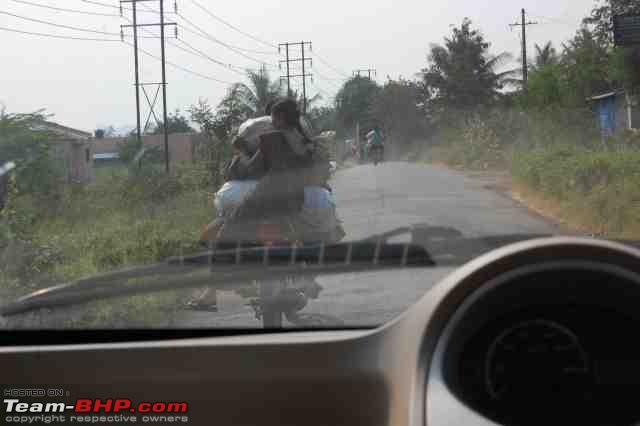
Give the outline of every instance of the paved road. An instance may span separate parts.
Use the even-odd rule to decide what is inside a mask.
[[[492,182],[486,177],[469,177],[443,167],[401,163],[384,163],[376,167],[369,165],[358,166],[338,172],[332,183],[335,190],[339,213],[351,241],[403,226],[426,223],[430,225],[452,227],[469,237],[511,233],[558,233],[557,227],[532,214],[507,197],[487,187]],[[440,279],[448,274],[450,270],[440,268],[431,270],[390,271],[362,274],[350,274],[320,277],[316,279],[324,289],[318,300],[311,302],[304,312],[322,313],[339,317],[349,325],[367,325],[383,323],[395,317],[416,301]],[[259,325],[245,305],[246,301],[230,293],[221,293],[219,313],[190,313],[180,322],[179,326],[206,327],[219,326],[254,327]]]

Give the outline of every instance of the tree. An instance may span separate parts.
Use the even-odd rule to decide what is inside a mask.
[[[143,141],[138,139],[133,133],[121,143],[117,147],[120,161],[131,166],[135,166],[134,161],[136,157],[140,160],[144,160],[142,164],[150,164],[163,162],[164,157],[163,150],[157,146],[149,145],[144,145]]]
[[[593,35],[597,38],[600,43],[610,48],[613,46],[613,17],[619,15],[640,15],[640,3],[636,0],[605,0],[596,5],[589,16],[583,20],[584,24],[589,26],[592,30]],[[611,54],[611,58],[610,77],[631,92],[640,92],[640,46],[633,46],[635,47],[615,48]]]
[[[309,110],[307,116],[311,123],[314,129],[321,133],[322,132],[336,129],[336,109],[333,107],[323,106],[318,107],[314,107]]]
[[[549,65],[557,64],[559,59],[558,54],[551,41],[549,41],[542,47],[535,43],[535,57],[534,62],[532,66],[532,70],[538,70],[543,68]]]
[[[191,106],[188,110],[192,122],[196,123],[199,127],[201,132],[207,135],[212,135],[214,131],[214,122],[215,116],[212,108],[206,99],[199,99],[197,104]]]
[[[195,130],[190,126],[188,118],[180,113],[180,112],[177,108],[174,113],[169,113],[167,117],[167,134],[182,133],[191,133]],[[151,132],[151,134],[163,134],[164,130],[163,123],[159,122]]]
[[[3,107],[0,111],[0,160],[16,162],[16,176],[18,192],[22,194],[31,194],[44,201],[50,200],[58,196],[63,176],[62,170],[53,158],[50,147],[47,141],[51,135],[46,131],[42,130],[42,126],[49,117],[43,109],[33,113],[19,114],[9,114]]]
[[[240,84],[236,84],[229,89],[226,95],[218,105],[216,109],[214,121],[215,121],[215,126],[218,130],[221,139],[226,139],[245,121],[256,115],[256,110],[250,105],[248,105],[244,96],[244,87]]]
[[[591,12],[590,16],[584,18],[583,23],[592,27],[594,35],[601,41],[605,42],[610,45],[613,43],[613,17],[617,15],[632,14],[640,15],[640,3],[636,0],[605,0],[600,2]]]
[[[224,124],[224,120],[214,113],[213,109],[206,100],[200,99],[197,105],[192,105],[189,110],[193,122],[197,123],[201,131],[206,137],[204,143],[199,144],[196,149],[196,166],[201,166],[206,172],[207,178],[203,185],[210,187],[217,187],[221,184],[223,165],[228,161],[232,154],[231,145],[228,140],[229,135],[227,129]]]
[[[108,127],[95,130],[94,135],[96,139],[100,139],[112,137],[116,136],[117,132],[113,125],[108,126]]]
[[[515,82],[514,78],[518,72],[514,70],[499,72],[495,70],[504,62],[512,57],[505,52],[494,56],[489,54],[490,45],[479,30],[471,28],[472,22],[466,17],[459,28],[454,28],[451,37],[445,39],[445,45],[432,45],[428,59],[430,66],[422,71],[423,79],[423,91],[425,99],[433,109],[440,110],[452,108],[459,110],[475,109],[479,106],[490,104],[500,97],[500,92],[506,84]]]
[[[336,109],[338,130],[344,133],[352,131],[358,122],[363,126],[369,125],[372,120],[372,106],[381,89],[374,81],[368,78],[359,76],[355,76],[346,82],[336,96]]]
[[[263,115],[267,105],[281,96],[282,94],[279,83],[272,81],[266,69],[263,68],[258,72],[251,70],[247,71],[248,84],[242,83],[237,83],[233,85],[228,95],[234,96],[234,101],[239,104],[238,108],[245,114],[255,117]]]
[[[586,27],[582,27],[573,38],[565,44],[561,62],[568,91],[567,96],[571,105],[584,105],[585,99],[596,94],[616,89],[616,84],[610,77],[610,51],[607,47],[606,43]]]
[[[427,123],[426,117],[420,105],[420,86],[415,82],[400,78],[399,80],[388,79],[376,98],[373,107],[373,115],[380,124],[389,139],[399,145],[412,143],[417,138],[422,138],[426,137]]]
[[[563,85],[563,73],[562,68],[557,64],[553,63],[549,63],[541,67],[537,65],[529,74],[526,94],[524,94],[526,101],[526,106],[538,108],[546,108],[550,106],[561,105],[564,101],[564,96],[566,92]]]
[[[551,41],[542,46],[535,44],[535,56],[530,66],[527,87],[527,91],[520,93],[520,99],[525,101],[525,106],[529,107],[542,108],[553,105],[560,105],[563,101],[563,71],[560,65],[561,58],[554,47]]]

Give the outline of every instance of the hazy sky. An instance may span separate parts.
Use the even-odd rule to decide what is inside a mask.
[[[541,24],[528,27],[528,45],[531,53],[534,44],[553,40],[557,46],[573,35],[594,4],[592,0],[524,0],[518,3],[506,0],[428,1],[384,0],[260,1],[238,0],[228,1],[196,0],[210,11],[243,30],[271,43],[313,41],[312,58],[316,53],[334,67],[347,74],[358,68],[377,68],[377,81],[383,82],[387,77],[412,77],[426,65],[426,57],[430,43],[441,43],[453,24],[457,25],[467,16],[484,32],[493,53],[505,51],[520,56],[520,29],[509,30],[508,24],[520,19],[520,8],[526,7],[530,19]],[[133,83],[133,49],[121,42],[78,41],[51,39],[0,31],[0,101],[9,112],[27,112],[42,108],[55,115],[53,122],[89,131],[109,124],[118,127],[135,125],[135,97]],[[129,23],[117,16],[89,16],[35,7],[16,0],[0,0],[0,11],[44,21],[119,34],[120,25]],[[167,66],[168,110],[184,109],[202,97],[216,105],[229,85],[204,79]],[[275,48],[257,42],[227,27],[206,14],[191,0],[177,0],[179,13],[221,41],[246,49],[273,52],[269,54],[246,53],[275,66],[280,58]],[[254,67],[258,64],[212,42],[187,31],[182,19],[170,13],[166,20],[179,23],[179,38],[215,60],[238,67]],[[241,81],[243,76],[203,58],[192,55],[167,45],[167,60],[207,76],[229,82]],[[114,39],[120,36],[87,33],[30,22],[0,12],[0,27],[67,36]],[[314,82],[307,91],[312,95],[321,90],[333,96],[343,77],[315,57],[313,64]],[[117,9],[77,0],[24,0],[38,4],[108,14],[120,14]],[[141,55],[141,77],[146,82],[160,82],[160,61]],[[159,39],[142,39],[139,46],[159,57]],[[140,12],[141,23],[157,22],[157,14]],[[107,5],[118,6],[117,0],[95,0]],[[173,12],[173,0],[165,0],[165,8]],[[158,2],[145,2],[146,6],[157,10]],[[280,70],[271,67],[273,77],[277,78]],[[179,40],[169,41],[184,47]],[[147,30],[158,34],[158,28]]]

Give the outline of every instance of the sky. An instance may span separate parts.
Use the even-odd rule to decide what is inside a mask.
[[[276,64],[285,57],[276,47],[279,43],[312,41],[311,51],[313,82],[308,81],[308,97],[320,93],[328,103],[346,78],[356,69],[377,69],[376,81],[382,83],[389,77],[413,78],[426,66],[429,45],[440,42],[467,16],[484,33],[493,53],[508,52],[520,57],[520,28],[510,29],[509,24],[520,20],[520,9],[524,7],[530,20],[539,23],[527,27],[528,50],[531,54],[534,45],[552,41],[558,47],[573,35],[594,4],[593,0],[524,0],[517,4],[509,0],[424,0],[418,1],[396,0],[249,1],[177,0],[179,16],[174,14],[174,0],[165,0],[166,22],[178,22],[178,40],[174,39],[173,29],[167,26],[166,60],[184,69],[166,65],[168,111],[185,110],[201,98],[216,106],[232,83],[244,81],[242,69],[259,67],[265,61],[271,76],[277,80],[281,72]],[[0,29],[0,104],[8,113],[29,112],[43,108],[53,116],[51,120],[66,126],[88,131],[109,126],[124,128],[135,126],[134,49],[120,40],[120,27],[131,19],[130,3],[125,3],[124,18],[120,16],[118,0],[0,0],[0,28],[71,37],[106,39],[110,41],[68,40],[21,34]],[[161,82],[161,65],[158,60],[140,53],[140,78],[143,83]],[[159,27],[146,27],[140,34],[140,48],[155,56],[160,57]],[[159,1],[146,1],[139,4],[138,22],[147,24],[158,23]],[[22,19],[26,18],[107,33],[102,34],[52,26]],[[43,5],[89,12],[97,15],[87,15],[33,6]],[[212,41],[211,37],[242,50],[245,56]],[[148,110],[141,92],[142,120],[144,124]],[[291,47],[290,56],[299,57],[300,47]],[[131,29],[125,29],[125,41],[132,42]],[[145,86],[153,99],[155,86]],[[301,86],[300,78],[293,80],[294,89]],[[213,17],[221,18],[236,28],[231,28]],[[162,119],[161,102],[155,110]],[[200,52],[195,54],[184,51],[194,48]],[[294,68],[290,72],[298,74],[301,70]],[[200,75],[185,72],[184,68]]]

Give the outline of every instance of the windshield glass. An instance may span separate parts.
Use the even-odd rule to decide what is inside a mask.
[[[449,273],[470,260],[509,242],[551,234],[592,235],[604,238],[637,238],[640,152],[640,5],[636,0],[568,1],[523,1],[522,8],[506,1],[452,3],[367,1],[305,3],[304,9],[280,2],[144,1],[6,0],[0,8],[1,59],[0,98],[0,280],[1,328],[11,329],[343,327],[380,325],[400,315]]]

